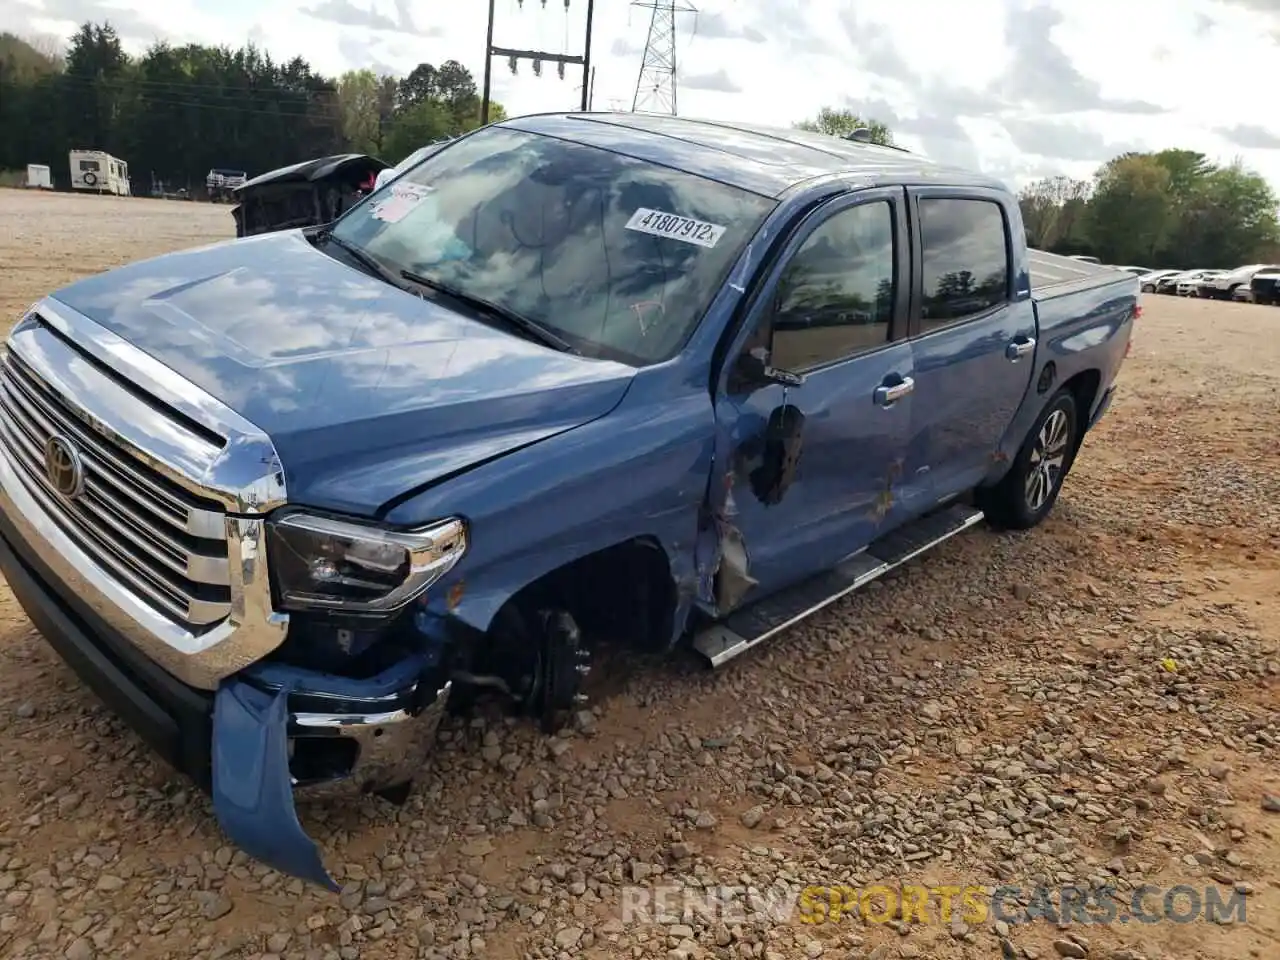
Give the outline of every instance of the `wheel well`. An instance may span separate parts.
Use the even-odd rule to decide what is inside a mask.
[[[626,643],[646,650],[665,645],[670,636],[676,604],[676,590],[666,552],[652,538],[636,538],[586,555],[549,572],[519,591],[507,601],[524,612],[551,607],[564,609],[571,613],[586,637]]]
[[[1075,374],[1063,384],[1063,388],[1068,390],[1072,393],[1077,409],[1077,415],[1082,421],[1087,422],[1101,384],[1101,374],[1096,368]],[[1079,444],[1083,438],[1084,430],[1078,428],[1076,444]]]

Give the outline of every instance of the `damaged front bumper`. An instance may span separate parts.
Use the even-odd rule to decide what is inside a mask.
[[[411,657],[374,678],[354,680],[269,663],[246,670],[242,676],[224,683],[215,694],[212,735],[212,791],[215,813],[225,833],[247,853],[281,871],[336,890],[315,845],[300,826],[294,806],[295,796],[359,795],[405,788],[426,760],[447,706],[451,683],[435,689],[425,681],[431,672],[425,661]]]
[[[229,838],[254,857],[280,871],[336,890],[315,846],[299,825],[294,802],[298,798],[387,793],[408,784],[425,763],[448,703],[451,686],[428,658],[408,657],[382,673],[366,679],[354,679],[272,663],[258,663],[225,680],[213,694],[184,684],[144,655],[76,593],[67,589],[18,533],[12,518],[0,511],[0,570],[33,623],[83,681],[150,744],[162,757],[212,795],[218,821]]]

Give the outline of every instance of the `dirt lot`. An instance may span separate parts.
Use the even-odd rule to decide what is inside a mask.
[[[1280,794],[1280,446],[1280,310],[1149,297],[1114,410],[1087,443],[1052,519],[1026,536],[979,531],[947,546],[716,675],[681,661],[638,668],[570,736],[551,738],[489,712],[449,728],[421,788],[403,810],[378,802],[303,812],[345,892],[334,898],[260,868],[224,844],[206,799],[156,761],[56,658],[0,587],[0,953],[7,957],[558,958],[736,957],[937,958],[1263,958],[1280,956],[1280,813],[1266,811],[1263,794]],[[1000,887],[1115,886],[1126,905],[1135,886],[1154,884],[1146,909],[1159,911],[1165,889],[1187,884],[1174,908],[1187,922],[1101,924],[942,919],[936,903],[910,923],[880,916],[813,925],[791,918],[624,917],[625,886],[768,887],[878,883]],[[172,202],[0,194],[0,310],[9,318],[42,294],[86,272],[232,234],[228,209]],[[1247,916],[1215,922],[1194,914],[1206,888],[1242,891]]]

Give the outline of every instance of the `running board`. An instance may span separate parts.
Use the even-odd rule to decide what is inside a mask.
[[[713,667],[717,667],[803,620],[841,598],[981,521],[984,513],[969,506],[953,505],[918,519],[884,536],[830,570],[775,595],[763,598],[708,626],[695,636],[693,646]]]

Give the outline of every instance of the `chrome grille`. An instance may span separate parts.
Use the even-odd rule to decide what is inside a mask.
[[[228,617],[231,601],[225,515],[219,504],[196,497],[88,425],[11,348],[0,370],[0,440],[26,489],[58,526],[114,579],[160,613],[198,634]],[[46,470],[46,444],[55,435],[74,445],[83,466],[83,490],[71,499],[56,492]]]

